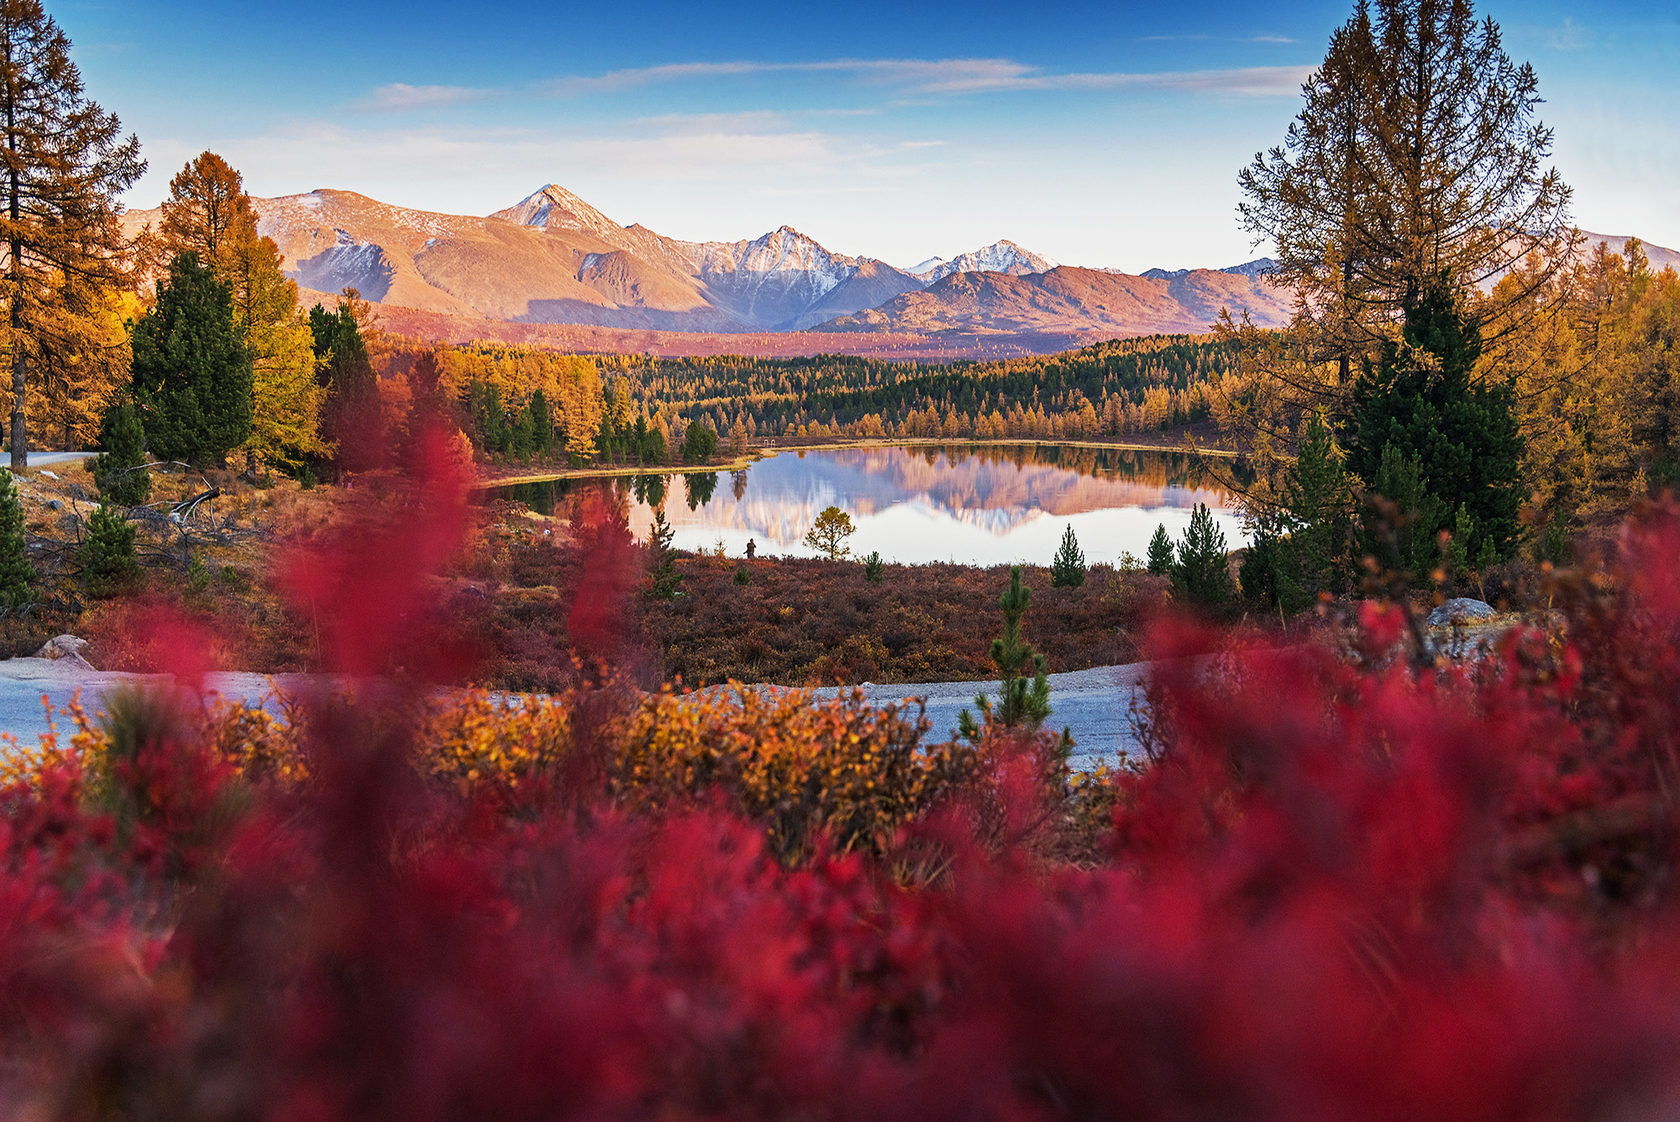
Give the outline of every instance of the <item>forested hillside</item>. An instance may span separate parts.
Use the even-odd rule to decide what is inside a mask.
[[[1053,356],[942,365],[882,361],[845,354],[774,360],[741,356],[666,358],[643,355],[580,357],[490,343],[436,350],[419,343],[389,342],[384,362],[389,383],[424,355],[434,355],[439,391],[457,408],[463,425],[480,451],[528,457],[562,449],[578,464],[604,454],[652,463],[677,458],[689,425],[700,424],[734,450],[791,439],[956,437],[981,439],[1110,437],[1146,433],[1207,419],[1215,397],[1236,393],[1231,347],[1210,336],[1162,336],[1109,342]]]

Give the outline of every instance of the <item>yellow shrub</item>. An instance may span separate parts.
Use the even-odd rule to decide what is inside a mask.
[[[631,719],[617,752],[611,786],[621,803],[654,810],[718,790],[747,815],[765,822],[772,851],[786,861],[807,855],[817,833],[826,830],[840,851],[886,849],[897,830],[973,774],[977,757],[971,749],[947,745],[924,749],[918,744],[926,718],[907,719],[901,707],[871,708],[860,691],[819,704],[804,690],[776,690],[734,685],[730,689],[681,696],[667,692],[650,699]]]

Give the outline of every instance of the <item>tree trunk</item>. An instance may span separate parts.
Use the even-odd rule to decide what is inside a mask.
[[[12,412],[10,429],[11,449],[10,468],[15,475],[27,468],[27,452],[28,444],[25,419],[26,363],[22,341],[23,319],[14,288],[12,316],[12,384],[14,408]]]
[[[10,466],[14,475],[26,469],[28,444],[25,411],[27,362],[23,343],[25,322],[22,305],[22,277],[21,246],[16,234],[21,216],[21,176],[17,161],[17,142],[16,97],[9,85],[6,91],[6,144],[13,156],[9,171],[9,188],[8,209],[14,235],[8,247],[12,285],[10,313],[13,405],[10,430],[11,448]],[[7,34],[4,49],[7,62],[12,61],[12,40]]]

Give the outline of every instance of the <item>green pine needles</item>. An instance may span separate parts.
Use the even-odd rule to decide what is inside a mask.
[[[136,399],[146,407],[145,430],[148,445],[160,460],[218,465],[250,435],[253,416],[253,361],[236,322],[231,290],[191,253],[178,254],[170,264],[167,282],[159,282],[156,306],[133,326],[133,383]]]
[[[1152,575],[1165,576],[1170,574],[1174,561],[1174,550],[1172,541],[1164,524],[1158,523],[1157,529],[1148,544],[1146,557],[1147,571]]]
[[[1234,587],[1228,568],[1226,539],[1212,518],[1209,507],[1198,502],[1177,551],[1178,555],[1171,568],[1170,574],[1175,593],[1204,608],[1216,608],[1226,604],[1234,597]]]
[[[109,408],[103,417],[100,436],[101,453],[94,461],[91,469],[94,481],[102,499],[116,505],[132,507],[146,503],[151,493],[151,480],[146,458],[144,429],[138,409],[132,404],[125,403]]]
[[[1455,529],[1469,538],[1457,547],[1472,559],[1504,560],[1512,554],[1521,532],[1518,514],[1523,498],[1520,468],[1523,442],[1513,410],[1514,391],[1509,383],[1479,381],[1473,376],[1483,343],[1476,321],[1454,296],[1446,277],[1437,277],[1406,309],[1401,343],[1386,343],[1376,370],[1367,367],[1353,388],[1353,412],[1347,468],[1397,508],[1402,524],[1396,530],[1382,526],[1382,515],[1366,520],[1367,548],[1422,579],[1439,563],[1438,531]]]
[[[1050,714],[1049,691],[1046,659],[1020,637],[1021,622],[1030,602],[1030,591],[1022,582],[1022,566],[1011,567],[1011,584],[999,599],[1004,618],[1003,636],[993,640],[991,655],[1001,674],[1001,693],[996,706],[984,693],[976,696],[985,724],[995,723],[1007,728],[1022,727],[1035,731]],[[959,715],[960,733],[973,740],[980,735],[981,727],[965,708]]]
[[[10,613],[25,608],[36,599],[33,586],[36,574],[28,557],[24,516],[15,481],[10,470],[0,469],[0,610]]]
[[[654,599],[667,600],[673,599],[680,594],[681,575],[676,571],[673,547],[674,529],[665,518],[663,504],[655,508],[654,519],[649,536],[649,564],[652,581],[648,594]]]
[[[95,597],[112,596],[130,587],[140,574],[135,546],[136,530],[115,507],[102,502],[89,518],[86,536],[77,550],[77,559],[81,567],[81,580],[88,594]]]
[[[1079,546],[1073,527],[1070,523],[1066,528],[1057,552],[1052,561],[1051,570],[1053,587],[1077,587],[1083,584],[1087,571],[1084,553]]]

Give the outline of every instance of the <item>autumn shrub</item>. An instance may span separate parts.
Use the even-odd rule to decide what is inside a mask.
[[[859,690],[818,705],[807,692],[737,686],[700,695],[663,694],[635,714],[612,766],[612,791],[620,802],[639,809],[663,809],[721,793],[732,811],[765,824],[768,851],[786,862],[807,857],[822,837],[840,852],[882,853],[891,846],[895,833],[943,799],[954,797],[980,768],[975,750],[955,745],[921,746],[928,722],[896,706],[870,707]]]
[[[455,651],[435,647],[433,566],[464,538],[445,480],[432,479],[337,531],[348,557],[320,545],[294,562],[289,589],[323,618],[320,670],[349,691],[306,690],[284,735],[259,722],[208,736],[190,698],[157,698],[95,726],[108,741],[102,772],[73,744],[0,790],[0,1116],[29,1118],[612,1119],[1586,1119],[1667,1117],[1680,1095],[1680,900],[1676,899],[1673,729],[1680,726],[1680,514],[1659,509],[1628,531],[1614,565],[1558,575],[1553,593],[1570,621],[1563,632],[1514,631],[1486,660],[1457,668],[1314,649],[1246,650],[1203,628],[1163,619],[1150,636],[1169,736],[1152,765],[1095,780],[1097,799],[1033,744],[928,750],[904,714],[748,690],[642,696],[599,677],[544,712],[515,710],[486,695],[435,708]],[[1364,654],[1405,641],[1401,609],[1369,604],[1359,612]],[[625,607],[642,570],[627,554],[622,586],[599,574]],[[1072,845],[1065,827],[1107,812],[1104,828]],[[612,626],[572,605],[570,627]],[[246,740],[271,745],[238,766]]]

